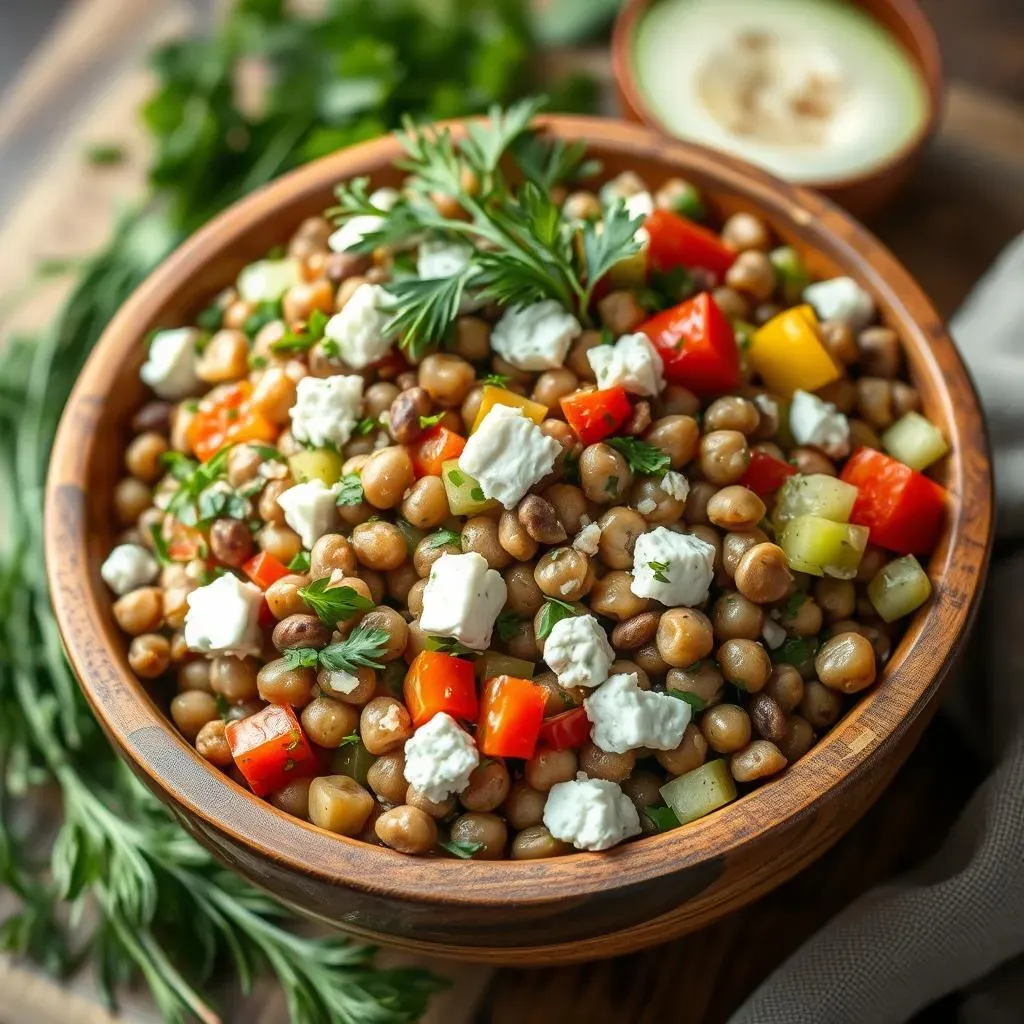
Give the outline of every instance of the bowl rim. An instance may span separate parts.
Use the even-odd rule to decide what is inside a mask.
[[[337,180],[381,171],[398,155],[398,143],[391,135],[354,146],[304,166],[228,208],[176,249],[135,291],[108,326],[85,365],[65,409],[54,444],[46,491],[44,531],[47,575],[58,624],[73,671],[101,724],[137,773],[179,814],[203,831],[232,838],[276,867],[333,885],[414,903],[466,907],[537,906],[670,875],[727,855],[749,843],[822,812],[841,791],[878,766],[933,697],[962,646],[979,601],[992,541],[993,495],[986,431],[970,377],[930,302],[894,257],[862,227],[822,196],[772,178],[768,173],[698,145],[664,138],[651,128],[602,118],[548,116],[535,121],[543,132],[622,156],[656,160],[668,173],[695,166],[714,178],[722,193],[742,196],[775,221],[798,227],[818,248],[868,282],[881,307],[902,324],[917,371],[942,384],[939,395],[950,430],[948,481],[952,507],[944,537],[930,564],[942,579],[932,602],[917,615],[887,665],[885,681],[874,687],[804,756],[779,777],[711,815],[674,830],[621,845],[613,850],[535,861],[474,861],[416,858],[328,832],[281,812],[210,765],[180,736],[126,664],[126,644],[113,627],[110,597],[99,577],[100,548],[88,531],[84,505],[93,454],[104,447],[97,433],[98,409],[116,387],[120,371],[157,319],[169,295],[277,212],[328,194]],[[966,495],[971,499],[970,516],[963,514]],[[460,135],[462,122],[449,122]]]
[[[915,65],[925,87],[927,113],[915,134],[890,155],[860,172],[799,182],[802,187],[829,192],[852,189],[875,180],[912,159],[938,129],[943,107],[943,65],[937,38],[931,24],[917,0],[883,0],[905,25],[918,49],[907,54]],[[612,72],[624,106],[644,124],[673,139],[678,138],[657,115],[645,98],[634,69],[635,36],[641,20],[650,7],[666,0],[624,0],[613,26],[611,46]],[[864,10],[875,22],[879,20],[871,10]],[[906,51],[899,39],[896,44]]]

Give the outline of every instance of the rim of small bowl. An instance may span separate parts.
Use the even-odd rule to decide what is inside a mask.
[[[971,381],[938,316],[909,274],[877,240],[828,200],[720,153],[665,137],[644,126],[599,118],[550,116],[536,120],[542,131],[622,158],[656,161],[667,174],[698,168],[715,177],[718,193],[741,197],[867,282],[890,320],[897,323],[916,372],[932,379],[951,445],[946,482],[951,494],[949,521],[929,567],[941,579],[932,601],[916,615],[887,665],[883,677],[812,749],[780,776],[701,820],[600,853],[580,853],[539,861],[473,861],[412,857],[328,832],[283,813],[239,785],[203,759],[173,726],[128,667],[125,640],[112,621],[110,596],[98,575],[108,537],[90,533],[86,505],[91,465],[111,441],[97,434],[99,412],[127,371],[133,373],[144,338],[187,281],[286,206],[300,219],[313,198],[326,196],[336,181],[382,170],[398,155],[398,142],[386,136],[319,159],[228,208],[171,254],[137,289],[108,326],[75,385],[56,438],[47,486],[45,525],[47,573],[58,623],[75,676],[105,730],[132,765],[171,805],[206,829],[234,838],[276,866],[334,884],[414,902],[483,906],[542,904],[610,888],[597,864],[614,865],[616,887],[671,874],[724,855],[819,810],[878,762],[930,701],[961,647],[977,607],[992,539],[992,489],[985,429]],[[971,498],[971,516],[960,514],[965,494]]]
[[[902,23],[916,45],[911,53],[898,37],[895,42],[907,53],[917,69],[925,87],[927,114],[915,134],[893,153],[864,170],[851,174],[800,182],[800,187],[829,192],[851,189],[879,178],[913,158],[938,129],[943,107],[943,66],[937,38],[927,17],[916,0],[883,0]],[[614,24],[611,47],[613,75],[625,106],[645,125],[673,139],[679,138],[656,114],[641,89],[634,68],[635,35],[641,20],[649,8],[663,0],[625,0]],[[880,21],[870,9],[865,11],[873,20]],[[881,25],[890,35],[894,35],[886,25]]]

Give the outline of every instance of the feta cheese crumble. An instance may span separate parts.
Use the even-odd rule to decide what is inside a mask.
[[[582,686],[591,688],[598,686],[608,678],[609,669],[615,658],[615,653],[609,642],[604,629],[592,614],[564,618],[555,623],[544,643],[543,657],[550,669],[556,673],[560,685],[564,687]]]
[[[761,635],[768,647],[773,650],[779,648],[785,641],[787,637],[786,631],[780,624],[766,616],[764,619]]]
[[[277,503],[283,511],[287,525],[298,534],[305,549],[311,549],[320,537],[333,531],[338,522],[336,500],[338,491],[333,487],[328,487],[320,478],[313,478],[305,482],[297,484],[286,490],[278,497]]]
[[[664,475],[660,484],[662,491],[673,499],[680,501],[686,501],[690,490],[688,478],[684,474],[674,471],[668,471]]]
[[[158,397],[172,402],[195,394],[199,389],[201,383],[195,371],[197,359],[196,345],[200,337],[199,332],[189,326],[157,332],[150,343],[147,359],[140,369],[140,379],[153,390]]]
[[[325,685],[333,691],[345,695],[353,693],[360,684],[359,678],[355,675],[344,670],[324,670],[318,676],[318,682],[321,686]]]
[[[638,332],[622,336],[612,345],[599,345],[587,351],[587,358],[596,376],[598,388],[603,390],[617,385],[634,394],[656,396],[664,389],[663,362],[660,356],[646,335]]]
[[[160,569],[159,564],[147,549],[139,545],[130,543],[116,546],[103,563],[100,570],[101,576],[114,593],[120,596],[153,582],[159,574]]]
[[[384,358],[392,348],[394,336],[385,329],[391,315],[387,308],[391,300],[389,293],[380,285],[367,282],[357,287],[340,311],[330,318],[324,329],[325,336],[337,343],[341,359],[349,366],[355,369],[362,369]]]
[[[188,610],[185,617],[184,638],[189,651],[206,654],[232,654],[240,657],[259,654],[261,649],[261,632],[258,621],[263,592],[252,583],[244,583],[232,574],[226,573],[209,584],[192,591],[187,597]]]
[[[328,238],[328,247],[335,253],[345,252],[357,246],[368,235],[380,229],[385,222],[383,217],[373,214],[356,215],[345,222]],[[369,198],[372,205],[386,212],[393,208],[399,197],[399,192],[392,188],[382,188],[374,191]]]
[[[438,239],[427,239],[421,243],[417,255],[417,275],[423,279],[437,279],[454,277],[460,274],[471,262],[474,252],[472,245]]]
[[[692,709],[687,702],[668,695],[640,688],[636,673],[623,673],[612,676],[584,701],[585,713],[592,724],[591,741],[600,748],[610,753],[622,753],[642,747],[658,750],[671,750],[678,746],[691,719]]]
[[[487,561],[479,553],[443,554],[432,566],[423,594],[423,605],[419,627],[427,634],[453,638],[465,646],[478,650],[486,650],[490,644],[494,623],[507,598],[507,587],[500,573],[488,567]]]
[[[639,834],[641,830],[638,812],[632,802],[615,782],[590,778],[580,771],[575,780],[555,784],[549,792],[543,812],[543,822],[554,838],[570,843],[577,849],[597,852],[611,848],[627,838]]]
[[[635,544],[633,578],[630,588],[635,596],[652,598],[669,607],[698,605],[706,599],[713,576],[714,546],[694,535],[677,533],[665,527],[657,528],[638,537]]]
[[[468,786],[470,775],[479,763],[479,754],[472,738],[446,712],[440,712],[419,727],[405,743],[404,779],[428,799],[440,803],[453,794],[461,793]]]
[[[589,555],[597,555],[602,532],[600,525],[596,523],[591,523],[582,527],[572,543],[573,548]]]
[[[297,383],[297,399],[290,412],[293,436],[298,440],[319,447],[333,444],[340,449],[350,438],[352,432],[361,415],[364,383],[361,376],[336,375],[326,378],[304,377]]]
[[[651,193],[646,191],[640,191],[624,197],[624,205],[626,213],[632,218],[639,217],[649,217],[654,211],[655,205]]]
[[[494,327],[491,337],[492,349],[505,361],[522,370],[539,371],[563,366],[572,341],[583,331],[579,321],[555,300],[545,300],[535,304],[509,308]]]
[[[798,390],[794,394],[790,410],[789,422],[791,433],[798,444],[815,446],[832,458],[841,458],[850,452],[850,432],[848,420],[835,406],[806,391]]]
[[[458,460],[459,468],[477,480],[485,497],[498,500],[508,509],[513,509],[531,487],[551,471],[562,446],[554,439],[545,435],[538,425],[524,415],[522,409],[501,405],[494,405],[468,440]]]
[[[819,320],[839,320],[849,325],[852,330],[859,331],[865,327],[873,320],[875,313],[875,305],[871,295],[849,277],[838,277],[833,279],[816,282],[807,286],[804,290],[802,298],[814,308]]]

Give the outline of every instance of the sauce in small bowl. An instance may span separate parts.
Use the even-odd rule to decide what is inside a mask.
[[[939,67],[934,38],[920,10],[910,0],[889,0],[858,4],[828,0],[629,0],[617,25],[614,46],[615,70],[625,107],[632,116],[671,135],[725,150],[792,181],[817,187],[862,216],[881,205],[902,182],[935,124],[939,102]]]

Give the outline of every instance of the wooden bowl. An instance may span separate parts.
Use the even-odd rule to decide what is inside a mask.
[[[815,188],[859,218],[867,218],[888,203],[908,179],[923,155],[926,143],[937,130],[942,109],[942,65],[937,41],[931,26],[916,0],[854,0],[890,33],[910,56],[925,86],[927,109],[926,117],[915,136],[901,149],[873,168],[850,176],[803,183],[804,187]],[[625,0],[615,25],[612,41],[613,71],[622,108],[629,119],[648,125],[668,135],[673,135],[652,110],[638,84],[634,69],[634,38],[641,19],[655,0]]]
[[[933,307],[889,251],[829,202],[714,152],[671,140],[640,126],[589,118],[555,117],[542,120],[543,130],[569,141],[583,140],[611,175],[633,168],[653,185],[679,174],[699,185],[718,216],[745,209],[765,216],[785,242],[796,247],[819,276],[848,272],[873,292],[884,320],[901,334],[925,410],[953,446],[939,474],[950,492],[948,526],[929,566],[936,594],[914,619],[876,686],[807,754],[776,780],[698,822],[606,852],[530,862],[464,862],[451,859],[416,859],[326,832],[279,812],[213,768],[179,735],[126,663],[126,640],[115,624],[99,569],[115,534],[111,491],[120,476],[131,416],[144,397],[138,373],[150,329],[185,323],[247,263],[286,239],[303,218],[326,209],[337,180],[369,173],[375,186],[398,183],[391,163],[400,151],[391,137],[363,144],[308,165],[226,211],[170,256],[134,294],[107,329],[72,393],[56,441],[47,489],[45,533],[49,581],[68,656],[88,699],[119,751],[147,786],[171,808],[186,829],[231,867],[299,910],[374,942],[464,959],[508,964],[565,962],[607,956],[657,943],[700,927],[778,885],[822,853],[861,817],[908,755],[933,709],[936,695],[965,640],[983,583],[992,535],[991,479],[983,422],[969,377]]]

